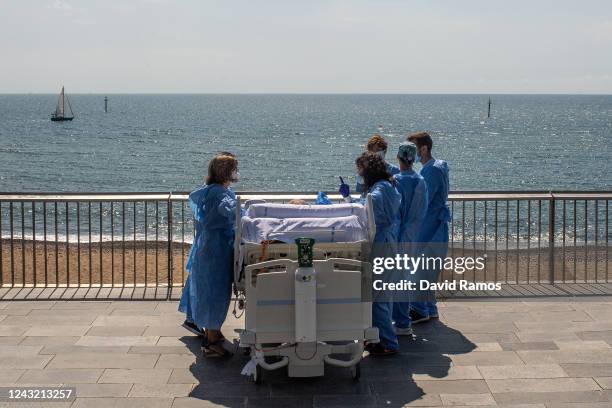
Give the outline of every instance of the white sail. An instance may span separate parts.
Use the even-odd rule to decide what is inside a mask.
[[[64,115],[64,87],[62,87],[59,97],[55,113],[56,118],[57,117],[63,117]]]

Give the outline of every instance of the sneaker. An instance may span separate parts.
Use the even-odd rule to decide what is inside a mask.
[[[392,355],[397,354],[398,350],[388,349],[384,347],[381,343],[371,343],[366,346],[366,349],[370,355],[374,357],[383,356],[388,356]]]
[[[414,310],[410,310],[409,314],[411,321],[412,324],[417,324],[419,323],[428,321],[431,317],[427,315],[426,316],[422,315],[416,311]]]
[[[190,321],[186,320],[182,323],[182,327],[194,334],[198,336],[204,336],[204,335],[203,331],[198,328],[196,324]]]
[[[395,326],[395,334],[398,336],[413,336],[413,331],[411,327],[404,328]]]

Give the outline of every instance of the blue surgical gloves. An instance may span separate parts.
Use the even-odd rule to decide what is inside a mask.
[[[345,200],[346,201],[351,199],[350,194],[350,186],[344,182],[344,181],[341,176],[339,178],[341,183],[339,187],[339,192]]]

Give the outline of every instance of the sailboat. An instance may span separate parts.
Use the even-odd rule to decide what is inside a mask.
[[[64,87],[62,87],[58,100],[55,112],[51,115],[51,121],[69,121],[73,120],[74,116],[70,103],[67,97],[64,92]],[[66,116],[65,111],[65,102],[68,102],[68,108],[71,116]]]

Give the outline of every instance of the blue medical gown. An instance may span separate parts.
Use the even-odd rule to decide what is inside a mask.
[[[417,242],[420,229],[428,207],[428,192],[426,183],[423,177],[412,170],[408,170],[394,176],[397,184],[397,189],[402,198],[399,214],[398,242],[403,243],[412,243]]]
[[[398,191],[402,196],[401,205],[399,210],[398,241],[398,252],[406,254],[409,256],[418,256],[417,252],[420,248],[417,240],[420,229],[427,210],[428,202],[428,193],[426,183],[422,176],[412,170],[408,170],[394,176]],[[407,328],[411,326],[411,321],[409,315],[411,297],[409,291],[400,292],[394,296],[393,310],[392,314],[396,327]],[[416,271],[403,270],[399,277],[405,279],[411,281],[416,281]]]
[[[229,306],[231,294],[231,286],[233,278],[233,252],[235,211],[237,203],[234,192],[218,184],[204,185],[189,194],[189,203],[194,216],[196,233],[189,256],[186,268],[188,275],[179,305],[179,311],[184,312],[188,320],[193,321],[198,327],[219,330],[225,320]]]
[[[422,168],[420,172],[427,185],[429,201],[427,211],[420,230],[418,239],[422,252],[427,257],[446,257],[448,251],[449,231],[448,223],[451,219],[451,214],[447,204],[449,187],[449,168],[445,161],[432,158]],[[424,301],[412,302],[410,307],[422,315],[434,316],[438,314],[434,291],[424,295],[428,300]],[[429,281],[437,281],[440,270],[432,269],[424,271]]]
[[[400,173],[400,171],[399,167],[395,165],[385,161],[387,172],[392,175],[392,176]],[[360,176],[357,176],[356,188],[356,192],[360,193],[364,193],[364,187],[362,183],[360,181]]]
[[[424,243],[448,243],[449,239],[448,232],[448,224],[451,218],[450,211],[447,204],[449,187],[449,168],[445,161],[432,158],[421,169],[420,174],[424,179],[427,186],[429,202],[419,235],[419,242]]]
[[[376,232],[371,257],[395,257],[397,250],[397,230],[399,222],[399,210],[401,202],[401,196],[393,184],[388,181],[378,181],[368,191],[372,197],[373,211],[376,228]],[[372,304],[372,325],[378,328],[380,342],[387,349],[398,350],[399,344],[392,323],[392,314],[393,306],[392,299],[386,293],[379,300],[375,298]],[[386,282],[396,280],[395,271],[390,271],[381,276]]]
[[[376,232],[374,242],[381,243],[397,243],[397,228],[399,224],[399,210],[401,202],[401,196],[394,185],[384,179],[375,183],[368,191],[372,197],[374,220],[375,218]]]

